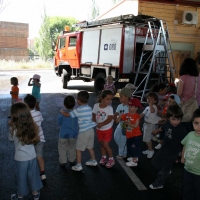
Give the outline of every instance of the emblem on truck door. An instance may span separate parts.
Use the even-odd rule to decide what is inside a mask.
[[[104,50],[108,50],[108,44],[104,44]]]

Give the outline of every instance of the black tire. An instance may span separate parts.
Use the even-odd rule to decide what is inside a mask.
[[[95,78],[94,83],[94,87],[96,94],[100,94],[98,93],[103,90],[105,82],[105,79],[106,77],[104,73],[98,73],[96,77]]]
[[[66,89],[67,89],[69,78],[67,71],[64,69],[63,68],[62,80],[63,84],[63,88]]]

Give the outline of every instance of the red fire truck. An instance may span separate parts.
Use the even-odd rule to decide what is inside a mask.
[[[101,91],[105,82],[105,78],[110,74],[114,79],[116,88],[121,88],[129,82],[133,82],[134,76],[140,61],[140,57],[142,52],[143,46],[145,42],[147,43],[151,37],[156,38],[159,30],[159,20],[148,16],[140,15],[136,16],[132,15],[125,15],[116,17],[89,22],[85,22],[74,25],[82,29],[76,32],[64,31],[58,37],[55,47],[54,65],[55,71],[58,76],[62,76],[63,84],[63,88],[67,88],[68,81],[76,79],[81,79],[86,82],[93,81],[94,79],[94,88],[96,92]],[[147,32],[149,19],[154,19],[153,22],[151,32]],[[148,62],[145,64],[148,69]],[[149,57],[148,52],[146,57]]]

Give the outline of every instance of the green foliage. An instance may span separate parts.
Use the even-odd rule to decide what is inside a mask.
[[[93,20],[99,16],[99,8],[96,3],[95,0],[92,0],[92,4],[91,13],[91,20]]]
[[[40,57],[44,60],[46,60],[53,57],[54,53],[52,47],[53,41],[56,41],[57,37],[58,37],[59,33],[65,29],[65,26],[69,26],[70,27],[70,31],[74,31],[75,29],[72,25],[78,22],[77,21],[75,18],[69,17],[52,17],[46,16],[46,13],[45,13],[42,24],[39,31],[39,37],[37,38],[35,38],[35,42],[34,46]]]

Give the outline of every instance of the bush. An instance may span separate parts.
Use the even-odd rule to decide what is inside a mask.
[[[50,61],[44,61],[39,59],[37,60],[33,60],[27,61],[23,60],[18,62],[17,61],[9,60],[8,61],[4,60],[0,60],[0,70],[9,70],[26,69],[49,69],[53,68],[53,63]]]

